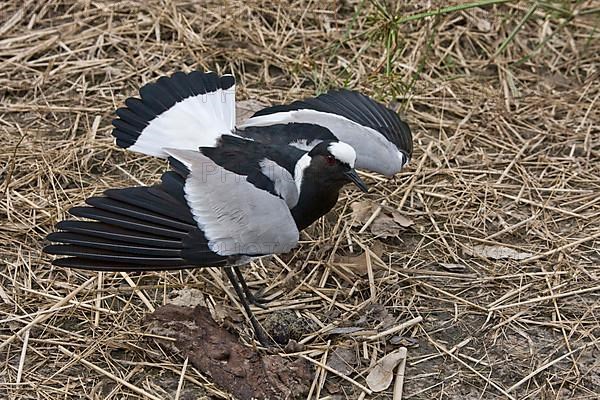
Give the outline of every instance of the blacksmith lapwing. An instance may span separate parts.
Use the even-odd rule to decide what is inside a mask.
[[[45,252],[69,257],[54,259],[54,265],[102,271],[138,271],[179,269],[193,266],[223,267],[249,317],[260,343],[269,343],[247,304],[255,301],[246,284],[239,268],[253,257],[286,252],[297,244],[300,231],[328,212],[334,206],[343,185],[351,181],[366,192],[366,186],[354,171],[360,157],[352,146],[339,140],[335,125],[305,122],[276,123],[235,128],[234,77],[192,71],[191,75],[179,73],[140,88],[141,99],[130,98],[125,101],[126,107],[118,109],[113,132],[119,146],[147,154],[168,158],[171,170],[162,175],[157,185],[106,190],[103,196],[88,198],[86,207],[73,207],[69,213],[89,221],[69,220],[57,223],[58,231],[47,236],[49,241],[59,243],[44,247]],[[393,112],[366,97],[350,91],[337,91],[325,100],[347,93],[350,99],[363,99],[361,104],[369,104],[369,116],[385,114],[383,133],[377,137],[373,127],[365,127],[362,134],[349,114],[340,116],[364,142],[364,149],[395,148],[395,158],[406,164],[411,153],[410,129],[402,122],[400,131],[391,129],[399,120]],[[248,121],[279,113],[266,110]],[[283,141],[274,134],[289,135]],[[303,110],[293,103],[287,108]],[[370,161],[370,157],[363,157],[365,167]],[[377,126],[376,120],[371,119],[370,126]]]

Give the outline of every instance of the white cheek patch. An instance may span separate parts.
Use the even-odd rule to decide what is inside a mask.
[[[343,142],[334,142],[328,146],[328,151],[338,160],[349,165],[353,169],[355,164],[356,158],[356,153],[353,147]]]

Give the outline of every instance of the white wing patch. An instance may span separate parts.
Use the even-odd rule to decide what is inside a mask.
[[[276,124],[297,122],[317,124],[330,130],[339,141],[347,143],[355,149],[357,154],[356,163],[357,168],[371,170],[389,176],[393,175],[402,169],[403,163],[399,156],[397,147],[376,130],[359,124],[343,116],[310,109],[300,109],[253,117],[244,122],[241,127],[258,126],[266,126]]]
[[[196,222],[207,238],[209,249],[220,255],[258,255],[287,252],[298,243],[299,233],[288,206],[284,200],[247,182],[246,177],[231,172],[221,167],[198,151],[166,149],[166,153],[183,163],[190,171],[184,187],[186,199]]]
[[[322,140],[314,139],[316,140],[311,140],[310,142],[306,139],[300,139],[289,143],[289,145],[304,151],[310,151],[313,147],[322,142]]]
[[[294,178],[292,176],[287,170],[272,160],[266,158],[261,160],[259,164],[261,168],[261,172],[273,182],[275,191],[283,198],[290,209],[292,209],[298,203],[299,193],[295,184]]]
[[[153,156],[166,158],[168,155],[163,148],[170,148],[195,150],[203,146],[213,147],[221,135],[230,133],[235,125],[235,85],[227,89],[217,89],[216,91],[187,98],[178,102],[172,107],[149,122],[133,145],[127,149]]]
[[[305,169],[309,167],[312,160],[312,158],[306,153],[298,160],[295,166],[294,174],[295,182],[298,193],[301,193],[301,189],[303,177]]]

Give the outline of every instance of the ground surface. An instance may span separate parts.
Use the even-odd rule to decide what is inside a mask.
[[[249,344],[250,331],[220,271],[200,269],[138,275],[98,274],[51,267],[49,258],[40,253],[44,238],[70,207],[107,188],[154,183],[166,166],[160,161],[117,150],[110,137],[110,114],[143,83],[177,70],[206,69],[236,73],[239,100],[256,99],[266,103],[289,101],[337,86],[356,88],[396,108],[413,127],[415,150],[411,166],[391,181],[375,175],[363,175],[373,190],[367,195],[348,188],[334,211],[303,234],[301,245],[292,253],[248,267],[247,279],[274,299],[269,310],[256,312],[262,322],[281,309],[292,309],[308,331],[288,356],[315,364],[310,398],[392,399],[393,387],[368,395],[361,388],[378,360],[403,346],[408,349],[402,399],[592,399],[600,397],[600,47],[598,1],[544,3],[480,1],[494,5],[440,9],[430,2],[418,1],[391,7],[380,1],[288,2],[227,1],[222,2],[66,2],[50,0],[0,3],[0,262],[0,399],[44,398],[229,398],[223,389],[144,328],[145,316],[187,288],[222,324]],[[376,334],[396,326],[400,328],[387,336]]]

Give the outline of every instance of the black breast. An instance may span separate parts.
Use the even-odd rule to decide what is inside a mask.
[[[344,184],[343,182],[326,184],[321,178],[320,174],[311,174],[307,168],[304,178],[298,203],[291,211],[293,217],[296,223],[298,230],[302,230],[330,211],[336,204],[339,196],[339,192]]]

